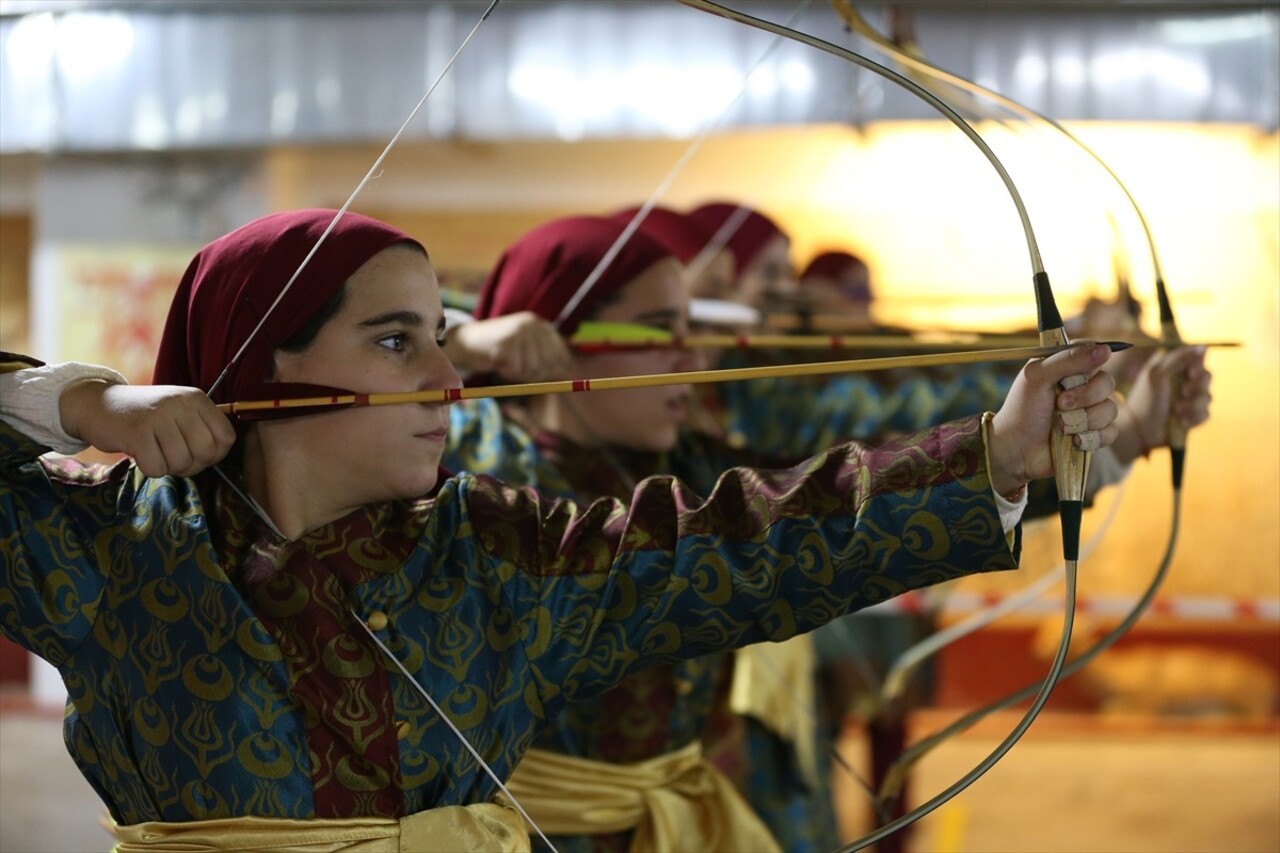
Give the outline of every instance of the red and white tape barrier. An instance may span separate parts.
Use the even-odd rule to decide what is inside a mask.
[[[1144,615],[1206,621],[1261,622],[1280,623],[1280,598],[1255,599],[1216,597],[1175,596],[1157,598]],[[977,611],[996,605],[1005,597],[994,593],[954,592],[944,597],[940,605],[941,612],[948,613]],[[1077,602],[1077,613],[1090,615],[1124,617],[1136,603],[1136,598],[1116,597],[1079,598]],[[866,613],[922,613],[930,610],[929,599],[919,593],[908,593],[865,609]],[[1019,607],[1018,613],[1049,613],[1062,611],[1062,597],[1046,596]]]

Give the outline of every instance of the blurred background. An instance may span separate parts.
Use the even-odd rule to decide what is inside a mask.
[[[1280,4],[1235,2],[976,2],[857,3],[870,25],[914,44],[927,60],[1059,120],[1120,176],[1146,217],[1184,338],[1241,342],[1208,355],[1215,382],[1212,420],[1190,436],[1182,533],[1160,603],[1112,653],[1112,662],[1063,685],[1027,738],[981,782],[926,820],[911,842],[919,850],[1280,850],[1280,131]],[[610,211],[644,202],[701,133],[711,131],[660,201],[679,209],[722,198],[760,208],[790,232],[797,268],[824,249],[849,249],[869,261],[880,322],[911,328],[1013,330],[1035,323],[1026,245],[1010,196],[975,146],[927,105],[883,77],[812,49],[669,2],[505,0],[484,24],[353,207],[406,229],[424,242],[446,287],[472,289],[504,247],[530,227],[558,215]],[[488,2],[277,0],[0,0],[0,350],[106,363],[145,383],[170,296],[189,259],[202,244],[259,215],[286,208],[341,205],[482,13]],[[1158,335],[1151,250],[1131,204],[1098,165],[1053,130],[952,90],[1021,190],[1064,315],[1131,284],[1146,331]],[[98,804],[60,744],[61,685],[43,666],[0,639],[0,851],[107,849]],[[1168,539],[1171,507],[1167,454],[1156,452],[1088,515],[1099,546],[1082,565],[1080,599],[1096,604],[1088,629],[1100,629],[1148,583]],[[911,718],[918,736],[1046,670],[1036,638],[1061,618],[1052,596],[945,650],[932,703]],[[942,625],[1052,569],[1059,535],[1052,523],[1028,528],[1023,576],[963,580],[942,601]],[[986,754],[1014,721],[1000,714],[938,750],[921,765],[913,794],[930,797]],[[739,2],[736,6],[887,62],[872,44],[847,30],[829,3]],[[851,837],[867,820],[856,789],[839,793]]]

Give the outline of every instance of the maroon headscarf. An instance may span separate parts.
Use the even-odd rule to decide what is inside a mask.
[[[333,209],[288,211],[264,216],[216,240],[199,251],[186,270],[172,302],[161,340],[153,377],[154,383],[190,386],[208,390],[250,335],[337,213]],[[233,368],[214,394],[215,402],[267,398],[276,392],[266,389],[274,349],[298,332],[362,264],[384,249],[403,242],[423,248],[407,234],[368,217],[349,212],[342,217]]]
[[[869,284],[850,285],[845,278],[849,270],[860,266],[865,267],[865,262],[857,256],[843,251],[828,251],[820,254],[811,260],[799,279],[803,286],[805,278],[816,277],[828,278],[838,284],[846,297],[855,302],[868,302],[873,299]]]
[[[486,279],[473,313],[478,320],[522,311],[531,311],[553,323],[624,230],[626,224],[610,218],[579,216],[554,220],[527,233],[506,250]],[[642,231],[636,231],[588,292],[560,326],[562,334],[571,335],[602,299],[614,293],[658,262],[673,255],[670,251]]]
[[[691,263],[712,239],[712,233],[688,215],[660,206],[654,206],[639,225],[639,230],[658,241],[683,264]],[[612,215],[614,219],[622,223],[625,228],[631,221],[640,208],[631,208]]]
[[[766,216],[756,211],[735,203],[715,202],[702,205],[687,215],[701,225],[709,234],[708,240],[725,238],[718,237],[717,233],[731,217],[736,218],[743,217],[739,225],[727,238],[724,245],[735,258],[735,279],[748,266],[775,236],[785,236],[785,232]]]

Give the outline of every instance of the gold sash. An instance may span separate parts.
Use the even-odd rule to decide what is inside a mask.
[[[803,634],[779,643],[765,642],[741,648],[735,652],[729,707],[733,713],[757,720],[795,751],[800,772],[811,790],[821,790],[825,782],[819,779],[816,750],[814,670],[816,659],[811,636]]]
[[[213,851],[245,851],[268,850],[274,853],[453,853],[457,851],[494,851],[498,853],[529,853],[530,839],[518,812],[496,804],[436,807],[401,819],[371,817],[343,819],[312,819],[308,820],[243,817],[185,822],[148,822],[125,826],[111,825],[111,830],[117,841],[112,853],[209,853]]]
[[[594,835],[635,830],[630,850],[634,853],[657,851],[755,851],[771,853],[781,850],[777,842],[727,778],[702,759],[700,743],[638,763],[614,764],[575,757],[531,748],[506,784],[537,825],[549,835]]]

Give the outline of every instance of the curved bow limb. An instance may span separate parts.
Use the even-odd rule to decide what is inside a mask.
[[[889,823],[843,849],[848,851],[864,849],[932,811],[966,788],[995,764],[1020,739],[1046,702],[1065,663],[1073,619],[1080,520],[1090,451],[1077,446],[1074,437],[1066,435],[1059,423],[1051,437],[1051,449],[1062,514],[1064,555],[1067,566],[1067,592],[1069,605],[1065,614],[1062,640],[1049,672],[1028,712],[1010,734],[991,754],[957,782],[908,814]],[[1070,343],[1045,272],[1027,213],[1017,188],[999,160],[978,134],[954,109],[931,92],[908,79],[858,54],[810,35],[794,31],[727,8],[710,0],[678,0],[686,5],[753,27],[785,36],[856,64],[890,80],[928,102],[967,135],[987,158],[1004,183],[1019,213],[1031,257],[1037,308],[1037,327],[1042,343],[1064,345]],[[1085,383],[1086,377],[1069,377],[1063,384],[1072,388]]]
[[[921,76],[916,79],[930,78],[987,99],[1018,115],[1046,123],[1094,161],[1114,182],[1128,201],[1141,227],[1148,246],[1155,279],[1155,288],[1159,309],[1162,345],[1170,349],[1185,345],[1178,332],[1153,235],[1144,213],[1125,183],[1097,153],[1059,122],[1017,101],[928,62],[919,52],[905,49],[871,27],[859,13],[851,0],[832,0],[833,7],[848,27],[891,56],[904,67]],[[1174,489],[1181,489],[1185,457],[1186,427],[1171,413],[1168,428]],[[1122,299],[1129,296],[1127,275],[1120,278]],[[1175,382],[1174,395],[1176,400],[1178,387]]]
[[[1178,332],[1153,235],[1141,208],[1127,186],[1100,156],[1057,121],[1012,99],[928,62],[918,51],[906,49],[872,28],[858,12],[852,0],[831,0],[836,12],[850,28],[923,78],[935,80],[985,98],[1018,115],[1046,123],[1093,160],[1111,178],[1127,199],[1142,228],[1149,250],[1155,278],[1155,289],[1158,302],[1161,333],[1158,343],[1163,348],[1174,348],[1185,345]],[[1181,489],[1185,457],[1186,429],[1179,418],[1171,413],[1167,425],[1171,455],[1173,488]],[[1117,252],[1113,251],[1113,263],[1116,267],[1121,297],[1137,308],[1130,293],[1122,259]],[[1175,381],[1171,398],[1178,399],[1179,383]],[[1130,331],[1136,331],[1136,317],[1132,317]],[[1109,215],[1113,232],[1117,230],[1114,218]],[[1176,524],[1171,535],[1177,536]]]
[[[677,0],[686,5],[740,23],[789,38],[863,67],[906,89],[931,105],[961,130],[983,153],[1004,183],[1018,212],[1026,239],[1033,272],[1033,285],[1037,307],[1037,327],[1042,345],[1063,346],[1070,344],[1039,250],[1025,205],[1011,177],[991,148],[957,111],[932,92],[909,79],[854,52],[813,36],[733,10],[711,0]],[[1078,516],[1076,502],[1082,510],[1085,478],[1088,467],[1088,451],[1075,447],[1075,441],[1057,429],[1051,443],[1060,498],[1064,501],[1064,552],[1068,560],[1075,560],[1078,552]],[[1063,384],[1073,388],[1085,382],[1085,377],[1072,377]],[[1068,543],[1069,530],[1074,531],[1074,542]]]
[[[1141,226],[1148,245],[1155,278],[1155,288],[1159,307],[1162,344],[1170,348],[1184,345],[1178,332],[1154,239],[1148,222],[1136,200],[1126,185],[1100,156],[1059,122],[1014,100],[928,62],[916,52],[903,49],[869,26],[856,9],[851,0],[831,0],[836,12],[847,25],[861,36],[870,40],[904,66],[918,73],[988,99],[1018,115],[1044,122],[1064,136],[1108,174],[1129,202]],[[1170,416],[1169,432],[1174,488],[1181,488],[1187,430],[1176,417]],[[1127,278],[1121,281],[1127,292]]]
[[[1088,156],[1110,176],[1129,202],[1143,230],[1153,265],[1161,328],[1159,344],[1162,348],[1174,348],[1185,344],[1178,333],[1153,236],[1143,212],[1127,187],[1100,156],[1056,121],[1002,95],[927,62],[920,52],[895,43],[870,27],[854,7],[852,0],[832,0],[836,11],[849,27],[894,58],[918,80],[926,83],[930,78],[986,98],[1020,115],[1047,123]],[[1171,456],[1171,469],[1174,498],[1169,539],[1153,579],[1128,614],[1098,642],[1063,670],[1061,678],[1073,674],[1129,631],[1154,598],[1170,568],[1180,528],[1180,495],[1185,457],[1186,427],[1171,411],[1167,425]],[[908,768],[928,751],[951,735],[963,730],[992,711],[1010,706],[1031,697],[1037,685],[1029,685],[1020,691],[962,718],[942,731],[918,743],[895,763],[885,787],[900,786]],[[1137,332],[1137,304],[1130,293],[1126,262],[1119,252],[1118,227],[1113,216],[1107,213],[1112,230],[1117,236],[1112,255],[1120,298],[1130,307],[1129,322],[1125,332]],[[1178,400],[1179,384],[1175,378],[1170,399]]]
[[[1010,708],[1034,696],[1041,685],[1036,681],[989,704],[966,714],[939,731],[917,742],[905,751],[894,764],[885,783],[885,790],[891,792],[901,785],[911,767],[932,750],[951,737],[968,729],[993,712]],[[1060,679],[1073,675],[1113,645],[1133,627],[1153,602],[1169,571],[1175,549],[1176,535],[1171,535],[1154,577],[1130,610],[1118,624],[1095,644],[1061,669]],[[1180,526],[1181,504],[1179,493],[1174,493],[1171,523],[1172,531],[1176,534]],[[1075,595],[1071,588],[1075,578],[1070,573],[1067,603],[1069,609]]]

